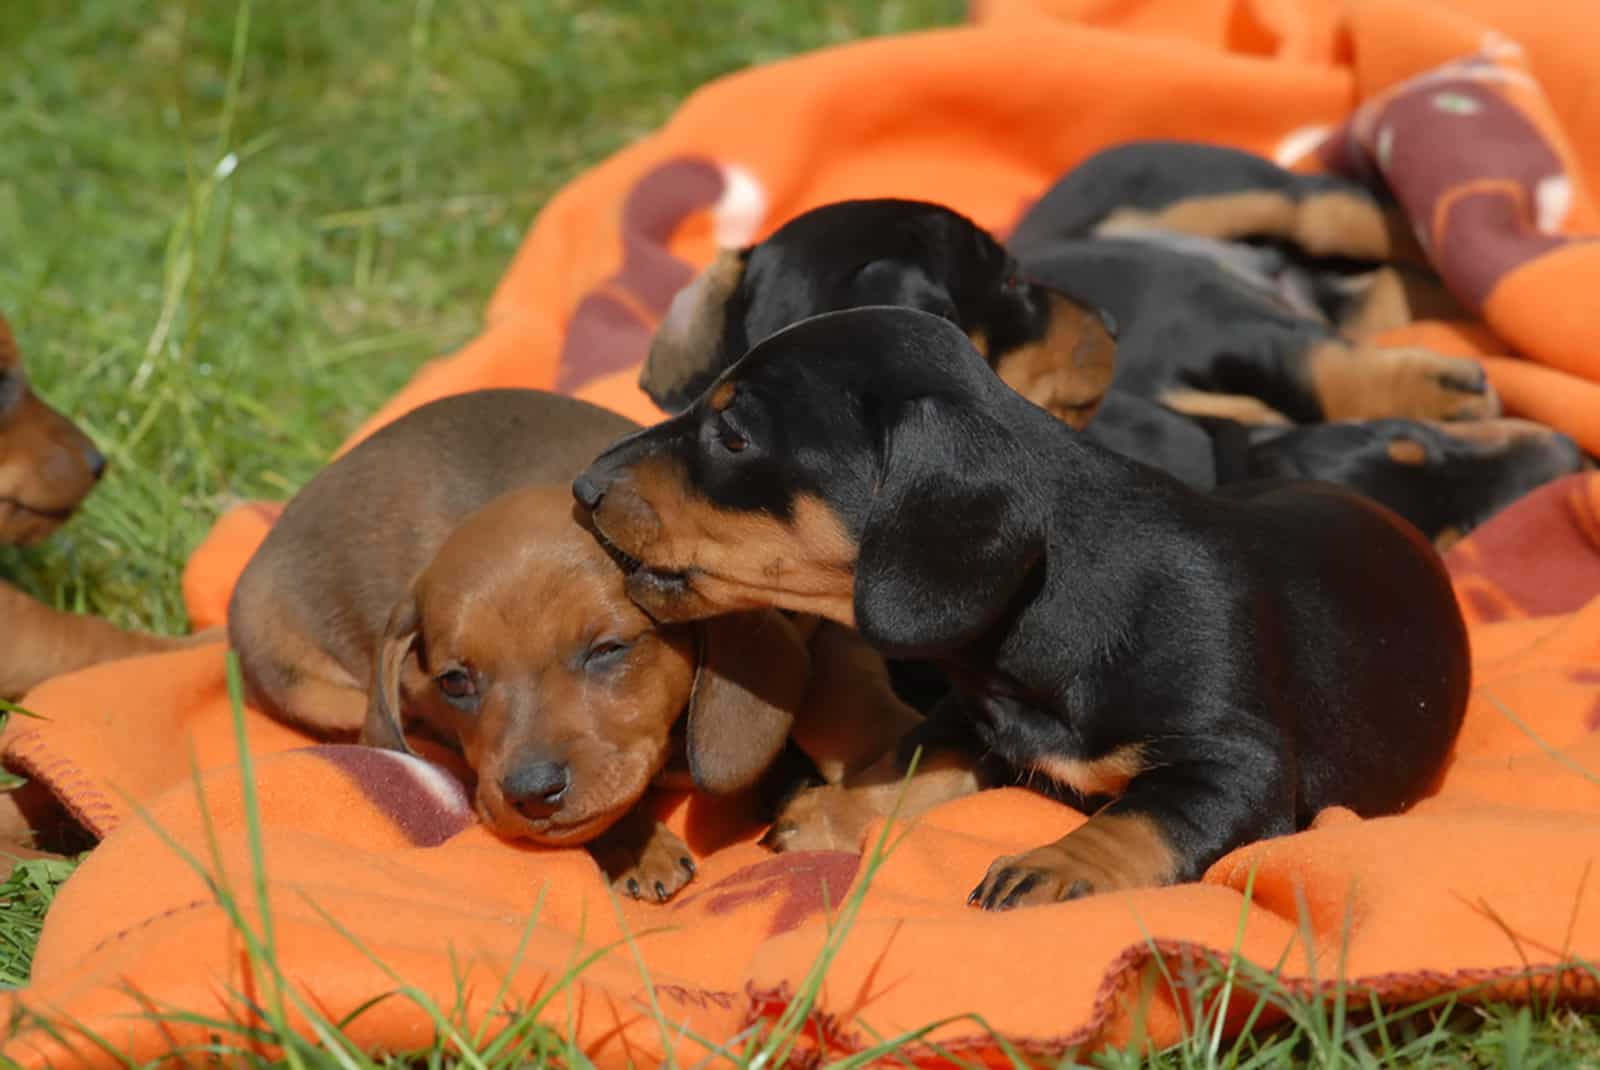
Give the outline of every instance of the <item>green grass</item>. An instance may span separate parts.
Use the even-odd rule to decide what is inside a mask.
[[[289,497],[347,433],[428,359],[472,337],[491,291],[544,199],[579,171],[659,124],[692,88],[725,72],[831,43],[958,20],[960,0],[696,0],[645,0],[607,5],[551,0],[213,0],[163,4],[118,0],[10,0],[0,5],[0,308],[11,320],[40,391],[90,429],[114,466],[79,517],[42,548],[0,551],[0,574],[54,603],[103,613],[123,623],[178,631],[184,624],[177,580],[184,560],[220,512],[239,499]],[[1598,1021],[1547,1007],[1428,1005],[1397,1011],[1298,998],[1237,962],[1188,980],[1234,1000],[1274,1002],[1289,1023],[1232,1043],[1198,1020],[1188,1041],[1154,1058],[1107,1052],[1089,1062],[1098,1066],[1600,1066]],[[30,862],[0,886],[0,985],[25,978],[40,919],[66,866]],[[468,1038],[465,1057],[422,1051],[402,1065],[504,1067],[576,1060],[562,1035],[526,1020],[496,1044]],[[289,1044],[290,1066],[369,1067],[371,1060],[342,1046],[336,1022],[316,1041]],[[799,1015],[749,1042],[769,1067],[800,1026]],[[274,976],[269,930],[240,916],[261,969]],[[218,1044],[241,1047],[247,1039],[233,1029]],[[813,995],[827,956],[802,991]],[[397,998],[421,998],[396,979]]]

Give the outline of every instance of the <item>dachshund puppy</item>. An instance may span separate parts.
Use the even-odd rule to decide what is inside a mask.
[[[21,355],[8,323],[0,316],[0,544],[27,545],[43,539],[64,523],[101,478],[107,460],[80,429],[33,393],[23,369]]]
[[[1573,439],[1535,422],[1509,419],[1452,422],[1383,420],[1293,426],[1249,425],[1218,417],[1189,417],[1129,393],[1113,390],[1083,435],[1089,441],[1164,470],[1200,490],[1262,478],[1316,479],[1339,484],[1373,499],[1412,523],[1443,551],[1500,510],[1545,483],[1581,470],[1588,462]]]
[[[697,280],[678,294],[652,344],[639,380],[643,389],[667,411],[679,411],[750,347],[775,331],[818,313],[877,304],[914,308],[943,316],[962,328],[1006,384],[1076,428],[1086,426],[1110,387],[1188,412],[1259,424],[1388,418],[1475,419],[1498,414],[1498,401],[1477,362],[1424,350],[1352,344],[1325,323],[1297,314],[1229,274],[1212,260],[1136,239],[1061,242],[1048,231],[1059,221],[1053,213],[1031,213],[1015,237],[1029,253],[1020,260],[969,219],[942,205],[887,199],[836,202],[799,215],[753,248],[724,252]],[[1151,260],[1103,255],[1094,264],[1082,260],[1104,243],[1130,254],[1148,250]]]
[[[1399,812],[1427,792],[1455,740],[1468,696],[1469,666],[1465,626],[1438,556],[1414,528],[1378,505],[1329,484],[1269,481],[1200,494],[1162,473],[1095,446],[1002,384],[960,329],[939,317],[903,308],[870,308],[817,316],[770,337],[722,375],[687,412],[611,445],[572,485],[600,540],[628,565],[627,592],[657,620],[682,620],[776,605],[853,626],[884,655],[936,659],[958,689],[930,718],[925,739],[964,738],[1029,782],[1043,781],[1070,797],[1116,796],[1063,840],[995,862],[971,898],[990,910],[1195,879],[1228,851],[1257,839],[1294,832],[1331,804],[1369,815]]]
[[[106,469],[106,459],[80,429],[33,393],[22,366],[21,355],[7,322],[0,316],[0,544],[29,545],[49,536],[65,522],[97,483]],[[13,587],[0,582],[0,621],[5,621],[6,641],[0,645],[0,699],[17,700],[47,678],[106,661],[168,650],[216,639],[213,634],[190,637],[167,637],[121,629],[102,619],[61,611],[37,601]]]
[[[924,202],[883,199],[838,202],[797,216],[755,247],[725,251],[675,298],[654,339],[639,379],[642,389],[668,412],[683,409],[753,344],[795,322],[818,313],[868,305],[894,304],[942,315],[962,327],[1008,385],[1077,428],[1088,422],[1111,380],[1116,349],[1112,326],[1100,314],[1062,293],[1034,286],[1021,276],[1017,262],[985,231],[949,208]]]
[[[239,579],[228,624],[253,705],[320,735],[407,751],[402,722],[412,720],[462,755],[477,777],[476,804],[485,822],[504,836],[548,844],[586,843],[620,892],[665,900],[694,874],[687,847],[637,804],[667,764],[676,733],[696,786],[726,795],[750,789],[783,749],[813,675],[805,636],[779,613],[759,611],[698,624],[658,626],[625,595],[622,572],[575,517],[568,481],[595,453],[636,424],[585,402],[535,391],[497,390],[454,396],[423,406],[373,435],[319,474],[293,499]],[[885,720],[877,705],[867,719]]]

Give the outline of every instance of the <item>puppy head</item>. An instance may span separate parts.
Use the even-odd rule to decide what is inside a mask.
[[[4,318],[0,316],[0,543],[24,545],[43,539],[64,523],[99,479],[107,463],[91,441],[76,426],[37,397],[29,387],[16,343]]]
[[[1522,496],[1548,482],[1581,469],[1585,461],[1576,443],[1565,435],[1531,421],[1513,419],[1449,422],[1395,420],[1323,424],[1289,429],[1259,428],[1251,429],[1250,466],[1252,476],[1319,479],[1343,484],[1379,502],[1411,522],[1442,550]]]
[[[869,642],[888,653],[932,653],[969,643],[995,622],[1043,553],[1046,508],[1014,421],[1039,420],[1048,432],[1057,426],[1003,385],[960,329],[941,317],[899,307],[829,313],[802,322],[761,342],[682,415],[618,441],[573,483],[574,495],[591,513],[595,532],[629,570],[627,592],[658,620],[684,620],[770,605],[823,616],[860,629]]]
[[[394,611],[379,642],[363,743],[405,750],[402,719],[413,717],[446,742],[458,746],[477,774],[477,806],[485,821],[503,835],[553,844],[583,842],[603,832],[636,802],[667,760],[671,728],[686,708],[690,768],[702,788],[735,791],[751,784],[780,751],[807,680],[806,649],[785,632],[786,621],[771,613],[692,626],[659,628],[625,596],[621,572],[575,515],[568,488],[557,486],[512,491],[470,516],[451,535]]]
[[[663,408],[679,412],[752,346],[802,319],[832,311],[883,304],[921,310],[950,320],[969,336],[1007,384],[1072,426],[1083,428],[1109,386],[1116,351],[1112,329],[1105,316],[1063,295],[1034,286],[1021,277],[1017,263],[985,230],[949,208],[925,202],[890,199],[841,201],[801,214],[754,247],[723,251],[699,277],[675,297],[654,339],[640,377],[641,388]]]

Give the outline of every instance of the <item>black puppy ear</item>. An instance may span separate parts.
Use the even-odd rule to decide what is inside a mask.
[[[710,618],[699,625],[700,657],[687,714],[686,747],[691,776],[699,788],[718,795],[736,792],[752,786],[781,753],[810,680],[810,657],[805,642],[781,614],[771,609]]]
[[[413,753],[405,740],[400,699],[401,674],[406,660],[413,653],[420,625],[419,612],[415,596],[409,592],[392,611],[376,649],[366,715],[359,739],[361,744],[408,753]]]
[[[723,369],[741,354],[722,353],[728,302],[742,280],[748,249],[724,249],[702,273],[675,295],[651,343],[638,384],[655,403],[672,412],[686,407]]]
[[[1026,454],[1019,440],[994,417],[945,399],[921,398],[902,407],[886,428],[879,488],[861,537],[854,587],[855,624],[863,636],[884,654],[908,656],[926,655],[958,648],[979,638],[998,620],[1045,553],[1047,505],[1026,476]]]

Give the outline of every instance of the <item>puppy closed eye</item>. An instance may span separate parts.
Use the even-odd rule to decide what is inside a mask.
[[[603,672],[620,665],[634,645],[629,641],[609,639],[599,641],[590,646],[584,655],[583,666],[586,672]]]
[[[453,667],[435,676],[435,685],[446,700],[452,705],[464,711],[470,712],[476,709],[479,693],[477,682],[472,673],[464,667]]]

